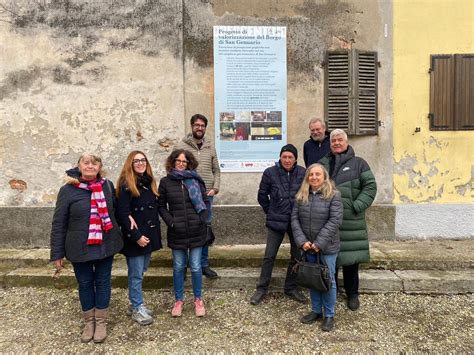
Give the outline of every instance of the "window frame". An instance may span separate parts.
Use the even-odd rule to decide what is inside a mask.
[[[326,51],[324,92],[325,120],[329,131],[338,128],[344,129],[349,136],[356,136],[377,135],[379,126],[378,113],[378,54],[374,51],[352,50],[342,50]],[[346,57],[348,62],[343,62]]]

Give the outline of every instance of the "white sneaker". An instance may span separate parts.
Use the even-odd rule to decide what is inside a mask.
[[[141,325],[148,325],[152,323],[153,323],[153,318],[146,312],[146,308],[142,305],[132,311],[132,319]]]
[[[145,311],[149,316],[153,316],[154,314],[154,312],[148,308],[143,304],[140,306],[144,307]],[[133,308],[131,304],[129,304],[127,311],[127,315],[130,316],[131,316],[133,312]]]

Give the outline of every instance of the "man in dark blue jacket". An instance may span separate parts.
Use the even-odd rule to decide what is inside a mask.
[[[268,232],[265,254],[263,260],[260,277],[257,283],[256,291],[249,302],[253,305],[259,304],[267,292],[271,279],[274,262],[280,246],[286,233],[288,234],[291,247],[291,257],[287,271],[284,289],[286,295],[300,302],[305,302],[306,298],[297,290],[296,279],[296,274],[291,271],[300,253],[294,241],[290,222],[292,210],[296,194],[305,176],[305,169],[297,164],[297,159],[298,155],[296,147],[291,144],[287,144],[281,149],[279,161],[273,166],[266,169],[263,174],[260,184],[258,194],[258,202],[262,207],[266,215],[266,225]]]
[[[322,119],[316,118],[309,121],[309,125],[310,133],[310,138],[304,144],[303,150],[305,166],[307,167],[314,163],[316,163],[330,152],[330,142],[329,133],[326,129],[325,123]]]

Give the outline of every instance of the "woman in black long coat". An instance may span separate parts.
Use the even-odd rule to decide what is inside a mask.
[[[144,153],[140,151],[132,151],[126,159],[117,183],[117,196],[118,200],[117,207],[117,218],[124,234],[124,247],[122,252],[126,257],[128,269],[128,284],[130,305],[128,311],[134,321],[142,325],[147,325],[153,322],[153,312],[144,305],[142,289],[143,277],[149,265],[152,252],[161,248],[161,236],[157,200],[158,195],[157,186],[149,161]]]

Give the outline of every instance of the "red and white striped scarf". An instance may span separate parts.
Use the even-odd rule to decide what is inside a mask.
[[[103,241],[102,230],[107,231],[113,228],[111,220],[109,216],[105,198],[102,187],[106,180],[103,178],[93,182],[84,182],[74,185],[79,188],[91,191],[91,209],[90,216],[89,233],[87,243],[89,245],[100,245]]]

